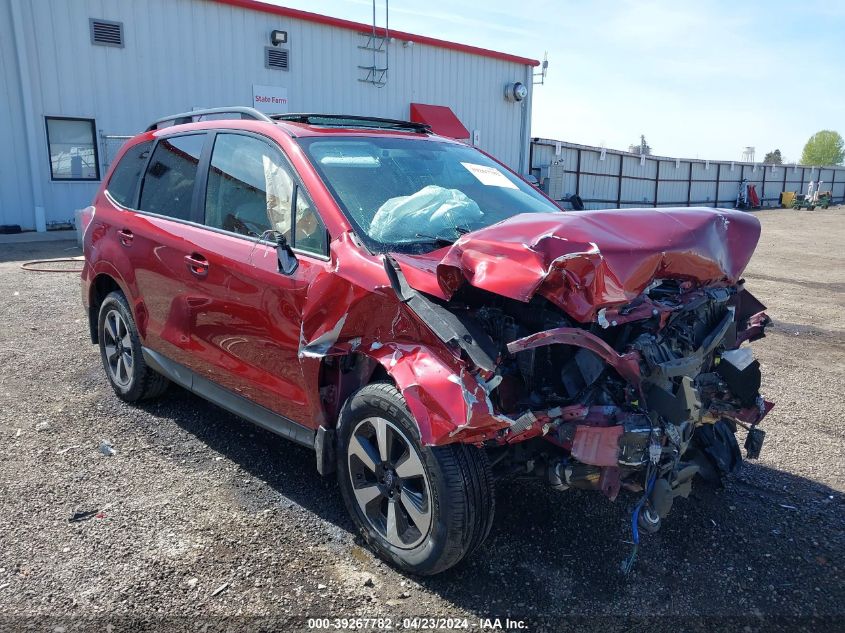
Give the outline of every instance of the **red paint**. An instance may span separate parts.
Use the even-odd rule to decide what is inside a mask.
[[[536,293],[545,297],[580,323],[595,320],[599,310],[625,304],[637,298],[654,279],[676,278],[704,284],[737,282],[759,240],[760,223],[753,215],[734,211],[699,208],[607,210],[555,214],[524,214],[463,236],[452,246],[424,256],[406,256],[396,259],[405,266],[410,284],[420,290],[447,299],[454,295],[456,278],[479,288],[521,301],[529,301]]]
[[[537,333],[507,344],[508,352],[514,353],[546,345],[557,344],[571,345],[587,349],[600,357],[618,372],[620,376],[635,386],[639,386],[641,380],[639,363],[641,359],[639,353],[635,351],[619,355],[609,344],[590,332],[577,328],[562,327]]]
[[[435,133],[444,136],[456,139],[470,139],[470,133],[450,108],[446,106],[434,105],[415,103],[410,103],[410,121],[428,124]]]
[[[576,430],[571,453],[574,458],[584,463],[592,465],[614,467],[618,465],[619,439],[623,432],[623,427],[619,425],[611,426],[597,426],[579,425]]]
[[[291,277],[278,273],[274,249],[243,237],[211,231],[199,225],[121,209],[100,189],[85,233],[84,304],[92,304],[95,279],[113,280],[128,298],[145,345],[231,390],[311,428],[335,423],[337,411],[354,388],[380,370],[396,383],[418,425],[424,444],[520,440],[539,435],[552,414],[537,412],[538,422],[511,439],[500,435],[514,422],[493,407],[484,381],[492,377],[475,372],[454,348],[442,342],[391,288],[381,256],[370,254],[355,239],[350,225],[291,134],[339,134],[344,132],[286,123],[226,121],[225,128],[247,130],[267,137],[286,154],[324,221],[331,238],[327,259],[298,253],[299,267]],[[759,238],[759,224],[752,215],[701,209],[669,209],[523,215],[464,236],[452,246],[423,256],[395,255],[411,287],[445,299],[465,283],[525,302],[538,292],[578,321],[593,321],[601,308],[608,308],[605,317],[645,317],[652,304],[644,301],[627,314],[612,311],[640,295],[655,278],[675,277],[699,284],[735,284]],[[541,332],[514,342],[510,352],[553,343],[581,346],[596,353],[633,385],[639,382],[638,353],[619,354],[607,342],[585,330],[567,327]],[[138,135],[123,147],[178,131],[215,129],[220,121],[207,121]],[[610,413],[579,408],[562,411],[563,420],[583,419],[583,424],[606,424]],[[352,371],[340,371],[338,360],[353,353],[360,359]],[[357,132],[363,134],[420,137],[383,131]],[[185,259],[208,262],[199,271]],[[750,321],[762,329],[761,319]]]
[[[367,34],[371,33],[373,28],[372,24],[361,23],[310,12],[265,3],[254,0],[213,0],[218,3],[304,21]],[[541,63],[537,60],[508,54],[496,51],[391,29],[388,35],[399,39],[465,53],[536,67]],[[376,32],[377,36],[382,37],[386,36],[385,28],[377,27]]]

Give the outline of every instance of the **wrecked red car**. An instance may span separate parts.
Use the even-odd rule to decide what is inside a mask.
[[[761,226],[752,214],[703,208],[637,209],[566,212],[495,160],[467,145],[433,135],[425,125],[383,119],[309,114],[268,117],[246,107],[183,113],[158,122],[126,144],[86,216],[82,296],[106,374],[117,395],[128,402],[161,395],[171,381],[263,427],[315,449],[319,472],[337,475],[342,496],[358,529],[376,552],[410,572],[434,575],[471,554],[485,538],[493,521],[495,479],[517,475],[537,476],[558,489],[587,488],[614,500],[625,491],[632,503],[632,535],[655,530],[696,478],[715,480],[735,470],[742,458],[735,434],[741,426],[748,458],[758,456],[764,436],[758,425],[772,405],[760,396],[760,367],[746,343],[763,336],[769,318],[740,278],[758,242]]]

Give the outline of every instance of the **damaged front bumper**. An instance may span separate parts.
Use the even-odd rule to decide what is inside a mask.
[[[671,309],[649,301],[635,307],[639,315],[653,320],[655,335],[638,335],[625,353],[617,352],[600,334],[576,327],[562,327],[539,332],[508,343],[507,351],[515,355],[548,345],[565,345],[579,348],[569,370],[581,374],[578,380],[599,382],[590,374],[598,359],[605,365],[595,372],[613,371],[617,380],[626,384],[624,402],[586,402],[529,411],[517,418],[501,439],[509,445],[540,436],[561,449],[548,460],[545,476],[556,489],[578,488],[601,491],[613,501],[622,489],[647,492],[647,507],[657,522],[669,513],[674,497],[688,495],[694,475],[713,480],[735,471],[742,459],[735,435],[738,426],[748,431],[745,446],[748,459],[759,457],[765,433],[757,427],[774,405],[760,396],[760,367],[750,350],[741,343],[762,337],[769,320],[761,304],[739,285],[736,289],[708,289],[689,293]],[[681,328],[667,340],[660,335],[675,322],[703,308],[722,315],[711,329],[696,335]],[[685,334],[697,339],[698,345],[680,356],[671,337]],[[601,328],[632,327],[638,319],[613,319]],[[582,353],[592,360],[578,363]]]

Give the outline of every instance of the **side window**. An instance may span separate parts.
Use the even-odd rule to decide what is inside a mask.
[[[286,235],[290,231],[293,182],[280,152],[267,143],[253,137],[228,133],[217,133],[210,165],[206,192],[205,223],[209,226],[253,237],[261,236],[270,229]]]
[[[193,193],[199,161],[206,135],[202,133],[161,139],[156,146],[145,175],[142,187],[139,206],[140,210],[184,220],[190,219]]]
[[[134,208],[136,202],[135,197],[138,185],[152,145],[152,141],[147,141],[136,145],[128,149],[114,169],[107,186],[107,191],[114,200],[124,207]]]
[[[320,255],[325,255],[327,251],[327,232],[325,226],[316,211],[313,204],[302,187],[298,187],[296,197],[295,234],[292,247],[308,252]]]

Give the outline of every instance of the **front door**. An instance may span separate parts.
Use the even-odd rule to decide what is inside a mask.
[[[262,137],[234,132],[218,132],[215,137],[201,203],[207,228],[194,238],[197,250],[207,261],[207,274],[201,283],[206,301],[193,317],[191,337],[197,372],[221,386],[294,421],[313,427],[310,406],[298,356],[302,313],[309,285],[317,275],[328,270],[325,229],[278,147]],[[298,234],[304,250],[297,251],[299,265],[291,275],[279,273],[274,240],[277,233],[291,240],[291,209],[297,209]]]

